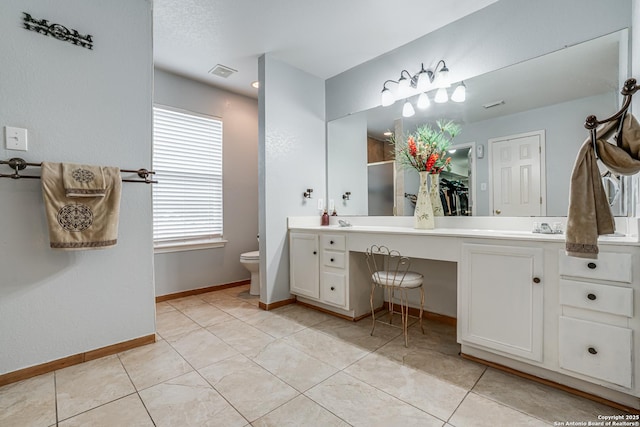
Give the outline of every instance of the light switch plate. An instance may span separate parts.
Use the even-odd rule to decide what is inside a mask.
[[[27,143],[27,129],[5,126],[5,139],[6,149],[13,150],[27,151],[28,144]]]

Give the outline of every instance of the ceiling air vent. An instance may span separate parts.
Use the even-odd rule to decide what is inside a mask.
[[[210,70],[209,69],[209,73],[218,76],[225,78],[227,78],[231,75],[238,71],[229,67],[219,64],[218,64]]]

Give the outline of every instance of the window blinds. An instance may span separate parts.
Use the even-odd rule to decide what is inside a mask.
[[[222,236],[223,229],[222,202],[222,121],[215,118],[154,106],[154,130],[153,165],[158,181],[153,190],[154,243],[186,242],[200,240],[214,239]]]

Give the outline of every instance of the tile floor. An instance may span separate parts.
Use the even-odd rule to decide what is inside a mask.
[[[157,304],[157,343],[60,370],[0,388],[0,426],[61,426],[222,426],[226,427],[261,426],[525,426],[550,425],[557,421],[596,421],[598,415],[618,415],[621,411],[459,358],[454,327],[426,321],[426,334],[422,335],[416,323],[410,329],[409,349],[404,347],[400,329],[387,323],[377,323],[375,335],[370,337],[370,318],[356,323],[346,321],[297,305],[291,305],[267,312],[259,310],[257,298],[249,296],[247,285]]]

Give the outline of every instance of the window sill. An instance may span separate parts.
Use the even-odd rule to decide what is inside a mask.
[[[197,240],[189,241],[185,241],[163,242],[154,244],[154,254],[177,252],[218,248],[224,247],[229,241],[221,238],[215,239]]]

